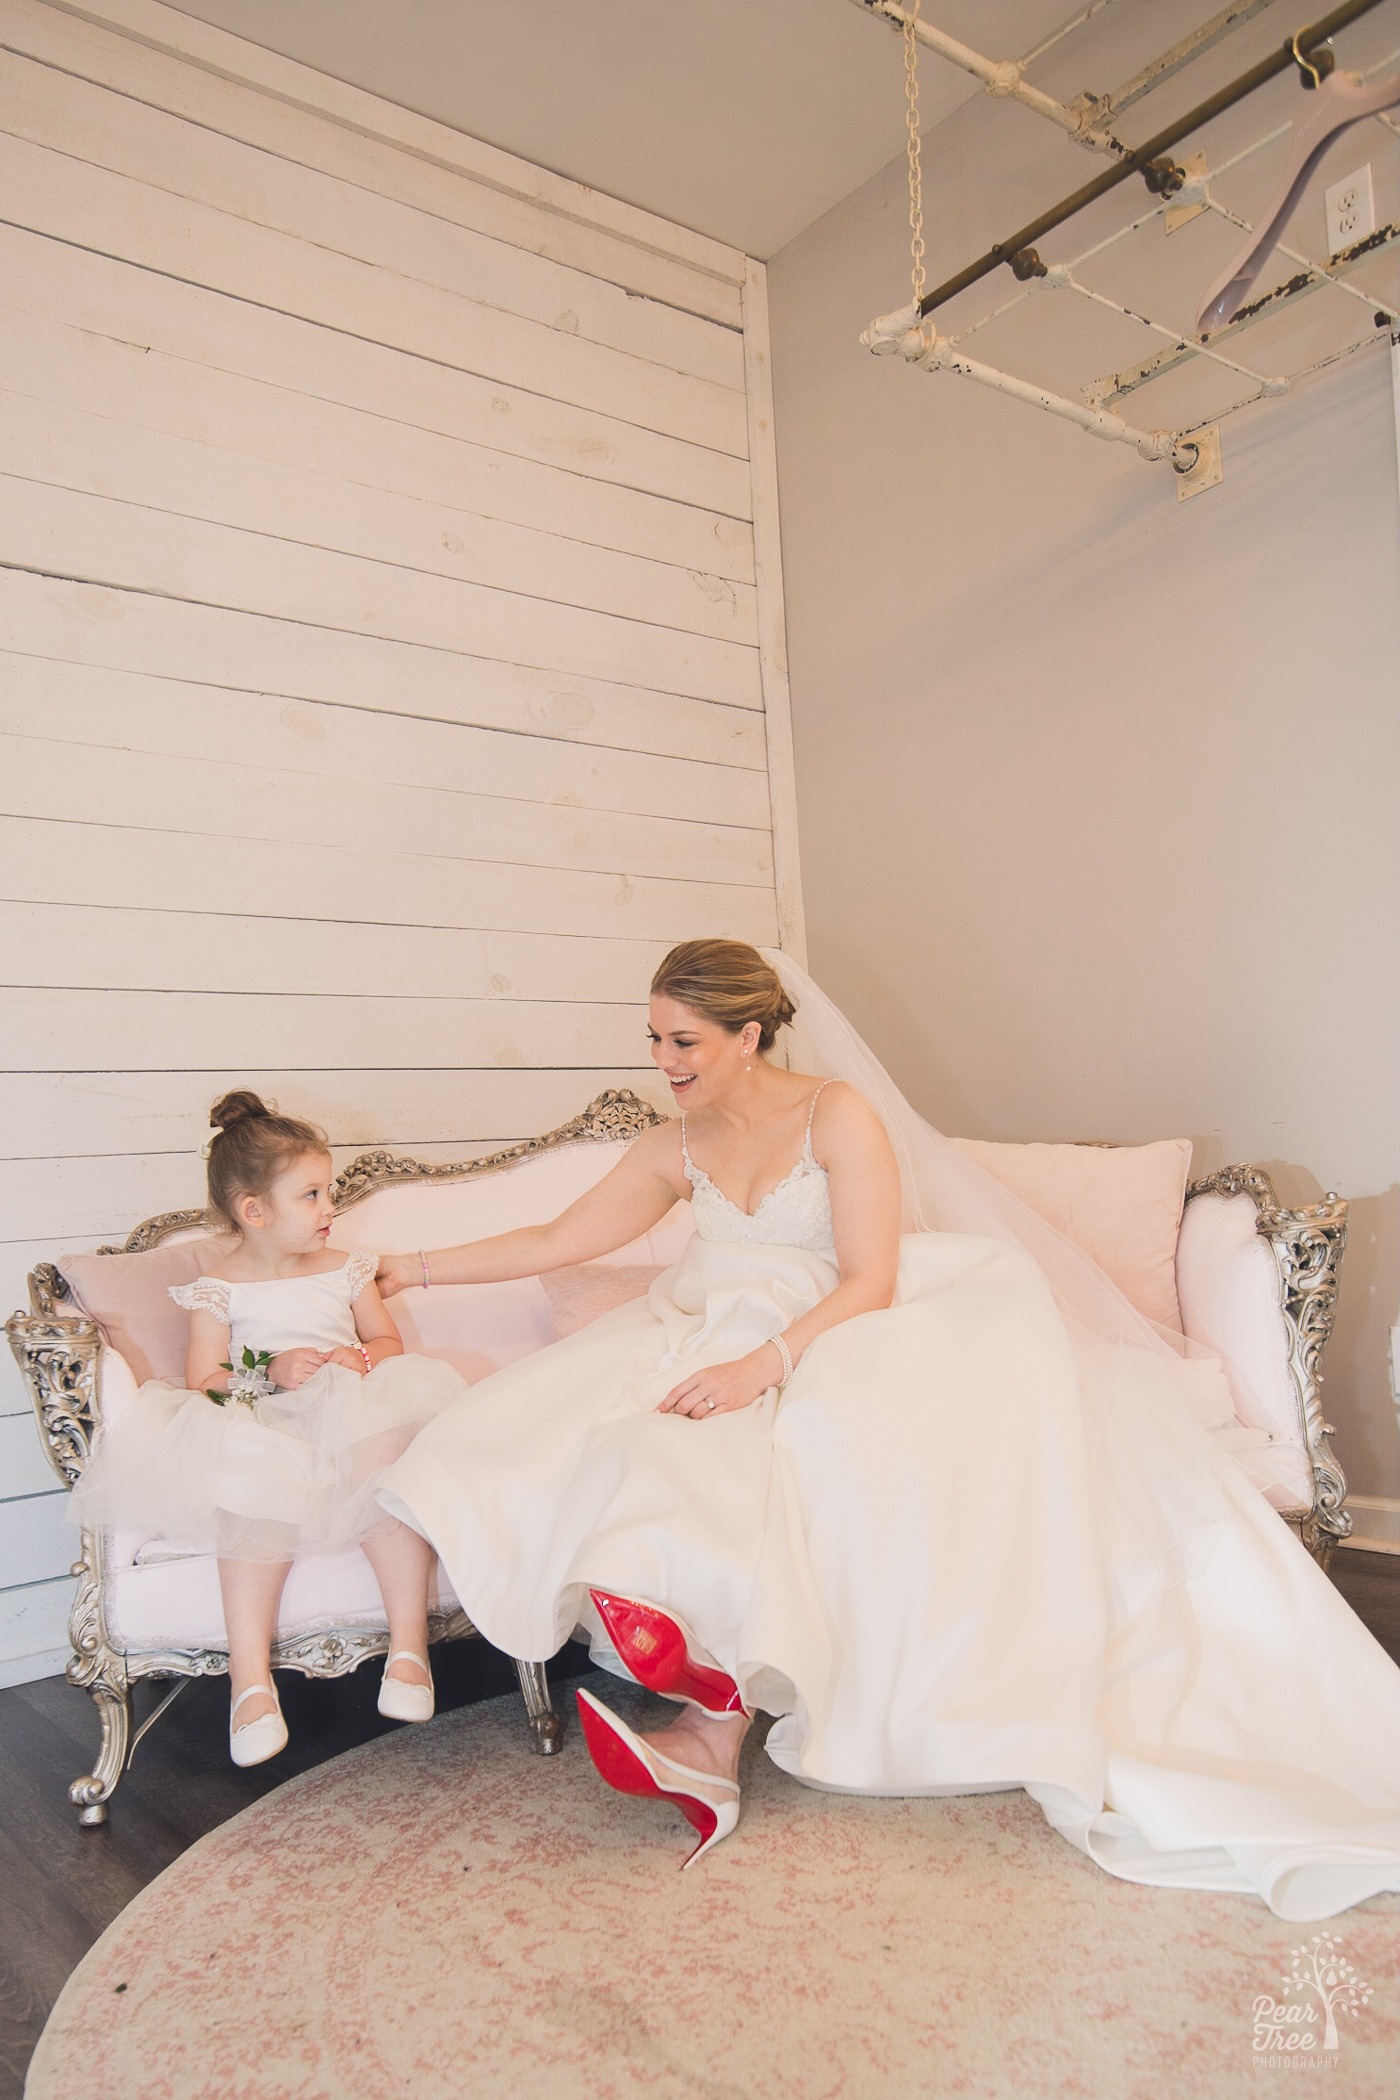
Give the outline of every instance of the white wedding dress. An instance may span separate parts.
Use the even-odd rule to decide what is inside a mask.
[[[1039,1261],[1003,1238],[947,1230],[903,1236],[895,1304],[832,1328],[809,1346],[785,1392],[704,1422],[655,1410],[687,1371],[742,1356],[823,1298],[838,1282],[827,1181],[808,1143],[787,1179],[747,1215],[687,1156],[696,1236],[647,1296],[480,1383],[425,1429],[385,1477],[379,1499],[434,1542],[468,1615],[493,1645],[518,1658],[546,1660],[580,1627],[603,1665],[621,1671],[587,1595],[591,1586],[670,1606],[757,1708],[776,1716],[766,1751],[792,1777],[820,1787],[888,1795],[959,1794],[1024,1786],[1059,1832],[1118,1877],[1159,1886],[1256,1892],[1283,1918],[1320,1919],[1400,1884],[1400,1672],[1178,1391],[1171,1353],[1066,1316]]]

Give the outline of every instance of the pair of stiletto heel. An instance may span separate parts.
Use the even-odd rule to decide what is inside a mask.
[[[276,1690],[270,1683],[247,1687],[234,1701],[230,1711],[230,1757],[235,1766],[250,1767],[269,1760],[285,1748],[289,1738]],[[431,1719],[436,1705],[433,1684],[419,1685],[388,1677],[387,1671],[397,1660],[412,1660],[430,1674],[427,1658],[414,1651],[400,1650],[388,1656],[377,1699],[378,1712],[386,1717],[408,1723],[423,1723]],[[241,1726],[235,1726],[236,1714],[245,1701],[259,1694],[272,1698],[275,1710]]]
[[[589,1692],[580,1688],[576,1695],[585,1741],[599,1775],[619,1792],[672,1800],[699,1835],[700,1841],[682,1865],[690,1866],[737,1827],[741,1792],[737,1782],[677,1763],[640,1738]],[[736,1682],[723,1671],[695,1659],[689,1632],[682,1622],[652,1605],[591,1589],[592,1600],[618,1654],[633,1676],[648,1689],[686,1700],[710,1714],[743,1716],[746,1711]]]

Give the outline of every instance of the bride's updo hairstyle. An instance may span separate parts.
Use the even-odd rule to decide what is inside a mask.
[[[756,1022],[760,1027],[759,1050],[765,1054],[772,1048],[778,1029],[792,1022],[796,1010],[776,972],[750,944],[724,939],[698,939],[678,944],[663,960],[651,982],[651,994],[670,998],[733,1034],[739,1034],[748,1023]]]
[[[208,1205],[215,1217],[234,1232],[241,1232],[233,1207],[242,1196],[264,1197],[277,1178],[294,1160],[309,1153],[326,1154],[330,1150],[325,1133],[311,1123],[278,1114],[251,1091],[233,1091],[219,1098],[210,1109],[210,1125],[217,1133],[208,1150]]]

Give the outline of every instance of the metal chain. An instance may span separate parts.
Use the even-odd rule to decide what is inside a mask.
[[[903,28],[908,168],[909,210],[911,241],[911,274],[913,302],[917,308],[922,302],[926,282],[923,225],[920,127],[919,123],[916,24],[922,0],[914,0],[905,16]]]

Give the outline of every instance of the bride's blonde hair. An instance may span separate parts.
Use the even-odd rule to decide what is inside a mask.
[[[752,946],[738,941],[714,938],[686,941],[673,948],[660,964],[651,984],[651,994],[670,998],[735,1035],[752,1021],[760,1027],[759,1050],[766,1053],[773,1045],[778,1029],[792,1022],[796,1011],[776,972]]]

